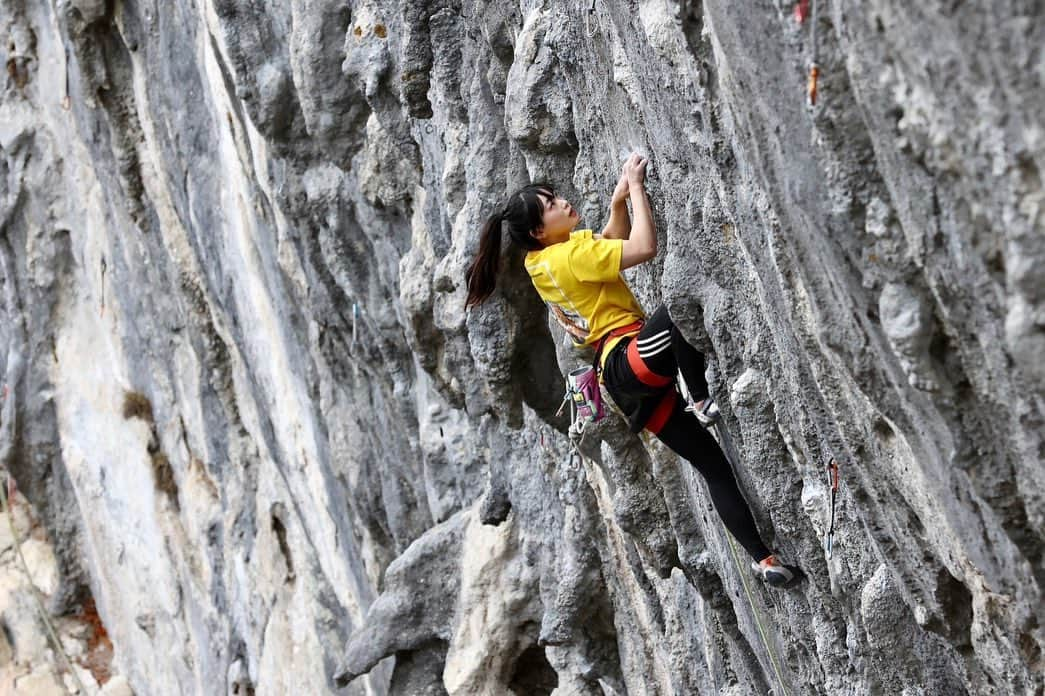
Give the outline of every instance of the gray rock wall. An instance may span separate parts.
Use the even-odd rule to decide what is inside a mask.
[[[59,570],[49,610],[68,614],[92,595],[115,650],[115,667],[139,694],[335,693],[364,694],[1037,694],[1045,690],[1045,565],[1045,192],[1045,12],[1039,3],[822,3],[816,24],[822,78],[816,107],[804,101],[812,17],[799,24],[789,4],[652,0],[539,3],[290,0],[286,3],[8,0],[0,10],[0,60],[7,66],[0,109],[0,372],[8,388],[0,415],[1,458],[46,522]],[[657,443],[633,437],[615,415],[587,432],[572,458],[565,419],[556,416],[563,372],[579,362],[534,295],[516,253],[509,253],[498,293],[484,306],[465,313],[463,277],[483,220],[508,191],[533,179],[552,180],[598,230],[622,159],[633,149],[647,153],[660,256],[625,274],[647,309],[665,303],[681,328],[709,357],[709,380],[726,417],[718,430],[766,539],[810,575],[797,591],[772,593],[749,581],[695,471]],[[829,458],[842,464],[834,553],[826,557]]]

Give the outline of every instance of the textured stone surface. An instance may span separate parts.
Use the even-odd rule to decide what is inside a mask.
[[[113,676],[112,647],[96,614],[89,608],[71,616],[52,618],[52,627],[76,673],[76,679],[71,675],[65,658],[56,651],[42,616],[38,597],[54,597],[57,586],[58,566],[53,549],[39,520],[24,497],[16,490],[11,490],[10,518],[5,510],[0,517],[0,693],[21,696],[41,696],[75,693],[77,677],[90,694],[133,695],[125,679]]]
[[[819,3],[820,104],[804,101],[810,19],[799,25],[789,3],[596,0],[595,4],[296,0],[283,3],[11,0],[0,7],[0,60],[6,67],[0,111],[0,375],[0,459],[38,510],[55,545],[49,611],[68,615],[92,596],[113,642],[115,667],[135,693],[333,693],[340,673],[350,694],[690,694],[1042,693],[1045,669],[1042,588],[1045,578],[1045,191],[1045,18],[1039,3]],[[509,255],[498,291],[486,305],[465,313],[463,279],[483,219],[508,191],[532,179],[551,179],[597,229],[622,159],[631,150],[646,152],[661,255],[626,274],[646,308],[666,303],[682,330],[709,355],[709,382],[725,413],[720,435],[770,545],[805,568],[810,580],[789,594],[748,587],[699,478],[661,446],[631,436],[615,415],[588,431],[571,459],[567,422],[556,416],[563,372],[579,363],[537,301],[515,253]],[[830,457],[842,463],[833,557],[824,554]]]

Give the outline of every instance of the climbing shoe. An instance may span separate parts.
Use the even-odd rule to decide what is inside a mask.
[[[689,412],[694,414],[703,427],[707,428],[715,424],[720,418],[721,414],[713,399],[709,396],[702,400],[694,402],[693,397],[683,376],[680,369],[677,374],[676,382],[678,390],[683,399],[686,404],[685,411]]]
[[[773,587],[787,588],[797,583],[804,575],[798,567],[782,564],[775,555],[771,555],[759,562],[752,561],[751,566],[752,572],[758,576],[767,584]]]
[[[700,423],[706,428],[711,426],[718,422],[721,417],[721,413],[717,405],[711,397],[708,397],[703,400],[695,403],[691,403],[686,409],[694,414]]]

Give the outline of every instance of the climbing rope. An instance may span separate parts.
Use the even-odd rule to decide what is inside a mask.
[[[788,696],[788,691],[784,682],[778,661],[769,641],[768,636],[761,619],[761,615],[755,604],[748,581],[748,574],[739,557],[734,540],[720,517],[723,533],[728,543],[737,573],[740,577],[747,601],[755,620],[756,626],[771,663],[781,691],[781,696]],[[731,468],[734,468],[733,460],[729,453],[731,447],[727,449],[726,444],[723,440],[723,432],[716,428],[710,429]]]
[[[743,568],[736,549],[735,542],[723,523],[723,530],[729,545],[734,562],[742,583],[749,606],[755,619],[756,626],[769,657],[783,696],[789,696],[774,652],[770,644],[761,620],[761,615],[755,605],[749,586],[746,572]]]
[[[728,543],[737,572],[740,577],[744,591],[761,639],[768,655],[781,692],[780,696],[789,696],[780,668],[779,663],[770,643],[761,618],[761,614],[755,604],[748,581],[747,574],[741,563],[734,540],[725,525],[720,519],[723,531]],[[569,388],[556,416],[560,415],[567,403],[571,405],[571,423],[575,423],[577,418],[576,405],[571,397]],[[579,448],[579,443],[570,438],[571,450],[570,454],[571,462],[575,455],[582,465],[588,461]],[[542,433],[541,440],[542,447],[544,445]],[[648,437],[645,444],[649,445]],[[614,406],[612,399],[609,403]],[[647,435],[644,430],[643,436]],[[579,434],[584,431],[580,429]]]
[[[44,605],[42,594],[34,582],[27,563],[23,555],[13,519],[8,491],[8,487],[13,480],[8,473],[7,480],[0,482],[0,503],[5,511],[12,540],[23,571],[32,589],[32,593],[39,613],[44,623],[50,638],[57,651],[62,657],[68,670],[76,684],[79,693],[84,695],[88,693],[84,685],[73,667],[73,664],[56,632]]]

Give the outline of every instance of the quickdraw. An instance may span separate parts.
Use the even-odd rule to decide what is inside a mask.
[[[357,327],[359,319],[359,310],[358,303],[353,303],[352,310],[352,326],[351,347],[355,348],[357,337]]]
[[[839,483],[839,467],[836,459],[832,457],[827,466],[828,482],[831,490],[829,516],[829,527],[826,536],[825,547],[827,558],[831,559],[833,551],[833,540],[835,520],[835,510],[836,500]]]
[[[820,73],[818,62],[818,40],[817,35],[818,13],[818,0],[811,0],[812,7],[811,18],[811,54],[811,59],[810,70],[808,79],[807,94],[810,106],[815,106],[817,102],[818,90],[818,80]]]
[[[811,14],[811,59],[807,83],[807,98],[810,106],[816,106],[818,94],[818,82],[820,74],[820,69],[818,63],[818,38],[817,34],[818,14],[818,0],[800,0],[794,7],[794,17],[799,24],[803,24]]]
[[[794,6],[794,19],[800,24],[804,23],[809,13],[809,0],[801,0]]]

